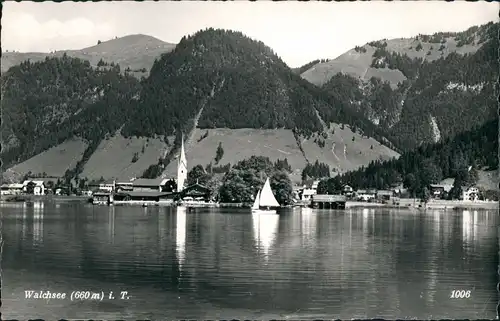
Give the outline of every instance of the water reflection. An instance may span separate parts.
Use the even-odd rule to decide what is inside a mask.
[[[43,214],[44,204],[43,202],[34,202],[33,205],[33,244],[41,244],[43,241],[43,225],[44,223],[43,218],[44,212]]]
[[[110,206],[109,208],[108,217],[108,231],[109,239],[110,243],[114,244],[115,234],[115,208],[114,206]]]
[[[17,294],[26,288],[42,288],[48,284],[56,284],[66,291],[87,286],[106,290],[120,287],[138,293],[127,303],[109,303],[101,305],[42,302],[38,308],[41,312],[50,310],[67,319],[74,319],[78,313],[89,319],[223,319],[235,316],[242,319],[282,319],[288,316],[295,319],[354,318],[415,318],[424,319],[447,318],[491,318],[496,304],[489,298],[495,295],[496,270],[492,268],[498,251],[496,240],[496,215],[485,212],[427,211],[422,212],[375,210],[319,211],[307,209],[282,215],[249,215],[218,209],[208,213],[200,210],[187,214],[185,208],[159,209],[149,207],[145,216],[140,207],[96,207],[64,204],[58,209],[47,202],[40,216],[41,206],[2,208],[5,243],[2,267],[9,282],[5,290],[8,302],[18,302],[17,308],[12,305],[1,307],[8,319],[27,319],[38,310],[25,312],[25,301]],[[449,300],[450,288],[474,288],[474,295],[466,300]],[[35,222],[43,220],[43,238],[38,238],[41,245],[33,246],[31,236],[35,234]],[[19,237],[22,217],[23,230],[27,220],[26,241]]]
[[[27,224],[27,212],[28,210],[27,205],[24,201],[22,204],[22,238],[23,240],[26,238]]]
[[[254,234],[254,238],[257,248],[262,251],[266,260],[269,258],[269,252],[276,235],[278,227],[279,219],[279,215],[273,214],[256,213],[252,214],[252,219]]]
[[[317,220],[318,214],[313,213],[311,209],[307,209],[307,210],[301,212],[301,224],[302,244],[305,245],[309,243],[310,244],[314,243],[316,238],[316,232]]]
[[[180,206],[176,208],[176,248],[178,260],[179,268],[181,271],[185,261],[186,232],[187,227],[186,212],[186,208]]]

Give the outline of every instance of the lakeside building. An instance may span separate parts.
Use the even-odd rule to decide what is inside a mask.
[[[376,198],[376,191],[372,190],[359,189],[361,190],[357,190],[355,194],[356,198],[363,201],[368,201],[372,200]]]
[[[14,183],[12,184],[5,184],[1,185],[1,195],[18,195],[23,193],[23,189],[24,185],[19,183]]]
[[[45,182],[42,180],[26,180],[22,183],[23,187],[23,192],[27,194],[40,195],[45,195],[46,188],[45,186]]]
[[[162,186],[164,186],[168,180],[169,179],[163,178],[148,179],[144,178],[139,178],[132,181],[132,191],[137,192],[161,192],[162,190]]]
[[[321,209],[345,209],[346,205],[346,197],[343,195],[329,195],[325,194],[323,195],[319,194],[317,194],[312,197],[311,206],[312,208]]]
[[[479,198],[479,191],[477,187],[470,187],[462,192],[462,200],[467,201],[477,201]]]
[[[453,186],[452,184],[430,184],[429,189],[430,189],[430,193],[432,198],[439,199],[446,198],[447,195],[451,190]]]
[[[298,190],[298,194],[299,196],[301,201],[305,202],[309,202],[311,201],[313,196],[317,194],[317,189],[320,181],[318,180],[314,180],[313,182],[312,180],[310,187],[308,188],[306,184],[302,186],[303,187]]]
[[[347,185],[346,184],[343,188],[342,193],[344,195],[347,197],[352,197],[354,194],[354,190],[351,186]]]

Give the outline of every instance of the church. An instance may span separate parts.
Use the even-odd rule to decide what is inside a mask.
[[[184,137],[182,137],[181,146],[180,152],[177,164],[177,192],[180,199],[185,200],[201,200],[207,202],[210,200],[211,192],[207,187],[197,183],[186,187],[188,173],[186,156],[185,152],[184,141]]]

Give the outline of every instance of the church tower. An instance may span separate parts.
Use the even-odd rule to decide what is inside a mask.
[[[184,139],[182,134],[181,143],[181,147],[180,154],[178,159],[177,178],[177,192],[181,192],[184,188],[185,183],[187,179],[187,162],[185,154],[184,143]]]

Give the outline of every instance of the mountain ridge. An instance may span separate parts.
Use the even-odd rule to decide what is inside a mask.
[[[1,74],[5,73],[8,69],[19,64],[24,61],[29,60],[33,62],[43,61],[47,57],[61,57],[65,54],[69,56],[89,61],[92,66],[96,67],[100,60],[109,63],[113,62],[120,65],[122,70],[130,69],[130,73],[138,78],[148,75],[149,71],[155,60],[164,53],[171,51],[177,45],[166,42],[152,36],[141,34],[134,34],[99,42],[95,45],[76,50],[61,50],[49,53],[39,52],[14,52],[10,51],[2,52],[1,63]]]
[[[344,101],[349,101],[349,107],[359,112],[380,128],[386,128],[385,135],[391,137],[396,146],[401,150],[410,150],[425,144],[437,142],[441,139],[459,134],[496,117],[496,105],[495,88],[497,79],[498,23],[489,23],[481,26],[474,26],[461,33],[438,33],[431,36],[421,35],[413,40],[421,44],[420,57],[397,53],[394,49],[394,40],[370,42],[369,48],[357,47],[350,51],[357,57],[364,57],[358,64],[350,65],[341,59],[334,60],[324,63],[335,67],[328,70],[332,76],[320,87],[336,96],[342,96]],[[429,45],[440,51],[435,45],[443,46],[442,55],[438,58],[426,54],[425,47]],[[341,72],[334,66],[357,67],[349,72]],[[452,50],[451,46],[462,50],[462,54]],[[359,77],[360,70],[364,70],[362,77]],[[316,64],[309,71],[320,65]]]
[[[174,50],[163,54],[154,62],[149,75],[140,82],[134,81],[129,71],[122,72],[119,64],[103,64],[93,67],[90,63],[65,55],[61,58],[49,58],[37,63],[25,62],[12,68],[2,76],[2,89],[10,99],[6,101],[10,120],[2,125],[3,137],[17,137],[20,143],[2,152],[2,157],[10,165],[21,163],[28,158],[58,145],[69,139],[84,138],[86,149],[75,167],[66,171],[67,178],[97,172],[88,166],[113,167],[113,158],[98,156],[107,161],[95,161],[98,150],[107,150],[105,142],[121,135],[123,145],[129,139],[140,138],[143,148],[122,156],[124,168],[135,168],[129,175],[138,175],[139,166],[146,166],[145,159],[152,164],[161,163],[162,167],[174,161],[180,130],[189,137],[197,128],[209,130],[219,128],[270,130],[286,129],[292,140],[284,145],[295,144],[299,150],[303,142],[327,150],[333,150],[334,141],[348,135],[352,145],[368,136],[373,136],[386,144],[391,145],[372,124],[354,111],[344,108],[344,104],[301,78],[290,69],[269,47],[238,32],[211,28],[183,38]],[[377,147],[362,157],[346,158],[345,168],[352,168],[383,156],[398,157],[392,150]],[[25,115],[38,114],[42,111],[52,111],[54,123],[35,117],[27,124]],[[332,123],[350,125],[351,130],[334,139]],[[160,139],[154,146],[162,150],[152,154],[148,150],[148,140]],[[29,129],[35,138],[20,135],[19,128]],[[94,98],[87,102],[83,94],[87,91]],[[53,89],[55,100],[45,93]],[[383,146],[373,139],[370,145]],[[277,149],[285,148],[280,142],[276,142]],[[364,151],[350,148],[361,156]],[[19,107],[28,114],[18,114]],[[308,162],[302,151],[303,158],[302,163]],[[32,156],[27,151],[37,151]],[[29,79],[30,85],[22,85]],[[339,142],[336,147],[346,146]]]

